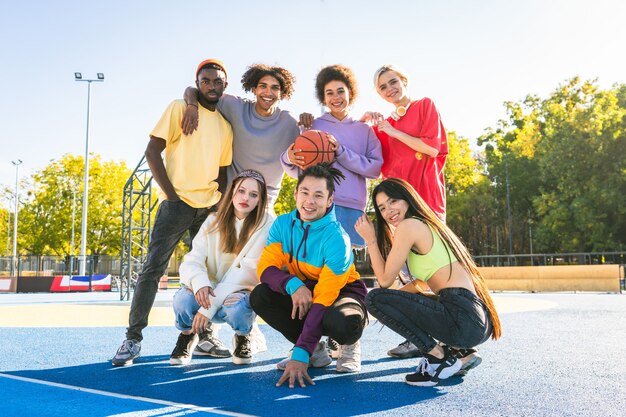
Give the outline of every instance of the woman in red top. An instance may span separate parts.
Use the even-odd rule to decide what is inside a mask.
[[[384,65],[375,72],[374,79],[375,88],[379,95],[388,102],[394,105],[395,109],[385,121],[379,113],[366,113],[363,120],[374,122],[374,130],[381,143],[383,152],[383,161],[382,172],[383,178],[400,178],[409,182],[422,198],[441,220],[445,222],[446,204],[444,170],[448,149],[447,136],[438,111],[430,98],[412,100],[407,94],[408,77],[403,71],[392,65]]]
[[[392,65],[383,65],[374,73],[374,86],[380,96],[396,108],[386,120],[380,113],[367,112],[360,121],[371,121],[375,132],[381,143],[383,155],[383,164],[381,170],[383,178],[399,178],[409,182],[425,202],[445,224],[446,214],[446,203],[444,169],[448,151],[447,135],[439,114],[432,100],[428,98],[413,100],[407,95],[408,77],[404,71]],[[419,349],[406,339],[403,343],[388,351],[389,356],[404,358],[421,356]],[[401,277],[401,283],[406,284]]]

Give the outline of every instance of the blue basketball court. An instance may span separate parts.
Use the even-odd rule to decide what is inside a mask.
[[[237,366],[228,359],[194,358],[190,366],[174,367],[169,365],[169,357],[178,333],[172,324],[171,299],[174,291],[158,293],[150,325],[145,331],[141,357],[133,367],[112,368],[110,359],[123,338],[130,303],[118,302],[118,293],[56,294],[0,294],[0,391],[3,395],[0,414],[4,416],[178,416],[186,415],[243,416],[418,416],[610,416],[623,415],[626,407],[626,296],[618,294],[546,294],[495,293],[494,297],[503,321],[503,338],[497,342],[488,342],[481,347],[482,364],[464,377],[453,377],[432,388],[411,387],[403,383],[404,374],[415,371],[416,359],[399,360],[386,357],[386,351],[401,341],[400,337],[373,320],[362,337],[362,371],[355,374],[337,374],[333,366],[310,371],[317,385],[304,388],[274,387],[280,374],[275,367],[291,347],[276,331],[261,323],[268,345],[268,351],[256,355],[251,365]],[[229,347],[232,343],[232,331],[223,326],[219,336]]]

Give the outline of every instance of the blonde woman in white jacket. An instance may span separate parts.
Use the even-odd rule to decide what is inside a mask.
[[[267,200],[267,191],[264,178],[258,171],[244,170],[233,179],[230,189],[222,199],[217,213],[209,215],[193,241],[192,250],[185,256],[180,268],[181,287],[174,297],[175,325],[181,332],[170,358],[170,365],[185,365],[190,362],[193,353],[218,358],[230,357],[231,353],[218,338],[211,323],[228,323],[234,330],[232,361],[236,364],[247,364],[251,362],[253,352],[265,350],[265,339],[255,323],[256,315],[250,306],[249,293],[259,282],[256,272],[257,263],[266,244],[268,233],[274,218],[266,212]]]

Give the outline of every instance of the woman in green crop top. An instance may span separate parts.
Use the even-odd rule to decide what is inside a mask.
[[[484,281],[469,252],[454,233],[447,227],[423,201],[408,182],[394,177],[381,182],[371,193],[376,216],[376,227],[365,214],[357,222],[355,228],[366,242],[375,275],[381,288],[371,290],[366,298],[367,309],[382,323],[414,343],[423,354],[416,372],[405,377],[405,382],[411,385],[430,386],[459,372],[468,358],[458,359],[452,350],[473,348],[489,338],[498,339],[501,334],[500,322],[494,305]],[[390,289],[406,261],[413,281],[398,290]],[[432,294],[425,293],[423,289],[430,289]],[[419,281],[423,282],[427,288],[423,288]]]

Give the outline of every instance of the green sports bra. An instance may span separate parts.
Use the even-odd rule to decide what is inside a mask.
[[[426,282],[434,275],[434,273],[443,267],[449,265],[457,260],[454,254],[449,247],[439,236],[430,225],[427,224],[433,237],[433,244],[431,249],[428,253],[423,255],[415,253],[412,249],[407,258],[407,265],[411,274],[416,279]]]

